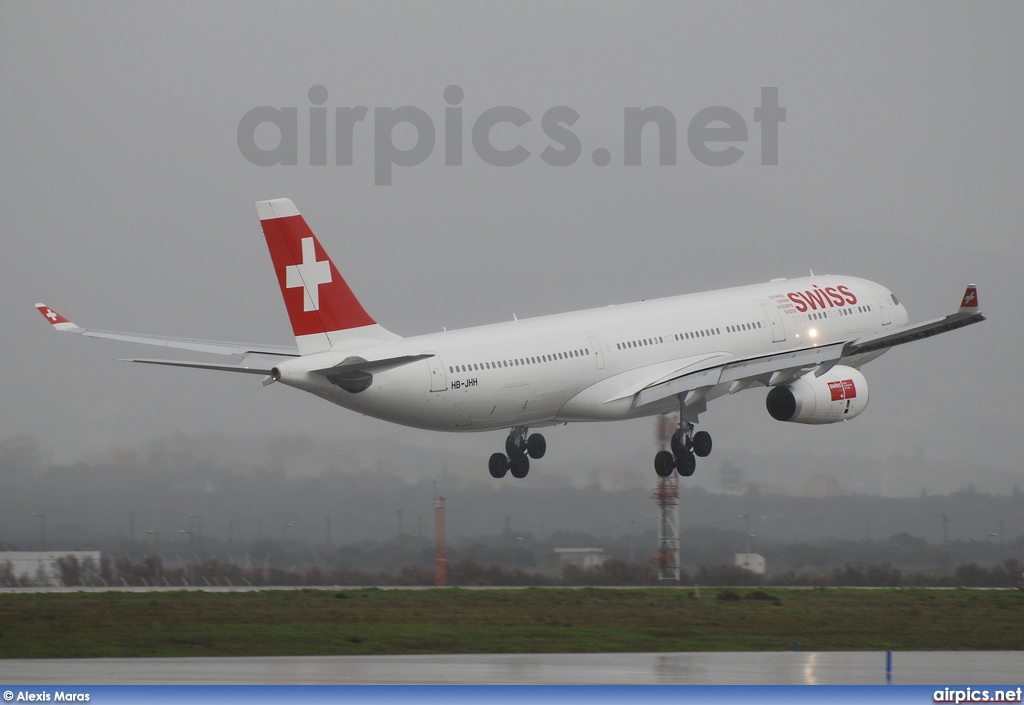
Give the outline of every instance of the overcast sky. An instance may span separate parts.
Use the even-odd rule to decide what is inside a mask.
[[[878,281],[896,292],[916,322],[955,310],[967,282],[977,282],[987,323],[891,351],[865,368],[872,396],[867,412],[850,423],[821,428],[777,423],[765,413],[762,389],[718,400],[701,419],[717,448],[698,470],[705,483],[722,461],[740,456],[756,477],[758,457],[782,453],[806,459],[844,458],[844,474],[901,454],[978,474],[1022,475],[1021,277],[1024,212],[1024,5],[1018,2],[962,3],[327,3],[4,4],[0,34],[0,212],[3,224],[0,440],[32,433],[54,462],[70,462],[171,434],[299,434],[352,448],[400,447],[393,457],[415,475],[419,447],[478,458],[480,474],[505,433],[450,435],[415,431],[368,419],[279,384],[264,389],[254,377],[130,365],[115,358],[153,355],[155,349],[55,335],[31,306],[43,300],[82,326],[263,343],[291,343],[290,329],[252,203],[287,196],[296,203],[372,316],[398,334],[409,335],[588,307],[816,273],[845,273]],[[615,475],[653,484],[653,421],[550,428],[548,456],[533,472]],[[436,145],[422,164],[393,168],[392,185],[375,185],[375,108],[420,107],[436,127]],[[298,165],[256,166],[237,144],[241,117],[259,105],[298,109]],[[692,117],[708,106],[726,106],[739,114],[749,134],[734,165],[709,167],[691,153],[686,134]],[[624,166],[624,108],[665,106],[677,121],[676,164],[660,166],[653,127],[645,131],[642,166]],[[495,106],[515,106],[532,121],[494,127],[491,140],[500,150],[522,145],[531,155],[520,166],[492,167],[474,149],[470,133],[477,117]],[[545,147],[563,148],[542,129],[542,115],[556,105],[574,109],[581,156],[567,167],[550,166],[540,156]],[[755,116],[763,87],[776,87],[787,120],[779,125],[777,167],[761,164],[763,134]],[[311,86],[327,89],[328,165],[311,166],[308,124]],[[463,90],[463,164],[445,166],[445,87]],[[334,164],[334,107],[367,106],[368,118],[354,128],[352,166]],[[410,149],[418,135],[406,124],[393,132],[397,147]],[[255,135],[262,148],[273,147],[275,132],[265,125]],[[611,163],[597,167],[592,154],[607,148]]]

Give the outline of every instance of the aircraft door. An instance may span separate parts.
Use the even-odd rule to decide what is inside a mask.
[[[436,355],[425,359],[427,363],[430,373],[430,392],[442,392],[448,389],[447,375],[441,362]]]
[[[588,336],[589,340],[592,347],[595,352],[597,368],[598,370],[604,369],[604,356],[599,342],[595,336]]]
[[[782,342],[786,340],[786,335],[782,318],[774,304],[762,304],[762,308],[767,317],[768,322],[772,332],[772,338],[773,342]]]
[[[871,289],[872,295],[875,300],[880,312],[883,325],[891,325],[891,317],[889,303],[889,298],[887,294],[872,287]]]

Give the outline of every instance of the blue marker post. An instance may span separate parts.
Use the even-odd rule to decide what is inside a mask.
[[[891,684],[892,674],[892,662],[893,654],[892,650],[887,650],[886,659],[886,678],[887,684]]]
[[[795,652],[799,651],[799,647],[798,640],[793,639],[792,644],[792,650]]]

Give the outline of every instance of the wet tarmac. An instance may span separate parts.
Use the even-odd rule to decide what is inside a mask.
[[[743,653],[647,653],[360,656],[95,659],[0,660],[0,682],[35,684],[566,684],[725,684],[838,685],[869,684],[994,684],[1019,685],[1024,679],[1024,652],[894,652],[890,681],[886,672],[886,652],[747,652]]]

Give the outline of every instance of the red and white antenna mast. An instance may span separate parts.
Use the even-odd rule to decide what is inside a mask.
[[[447,585],[447,562],[445,554],[445,507],[444,509],[445,498],[438,494],[436,480],[434,486],[435,501],[434,505],[435,509],[435,525],[436,547],[435,570],[435,587],[443,587]]]
[[[659,477],[657,486],[652,494],[659,510],[658,535],[658,546],[653,558],[657,567],[659,583],[679,584],[681,576],[680,563],[679,504],[679,474],[674,470],[670,477]],[[669,415],[657,416],[659,449],[664,450],[676,426]]]

